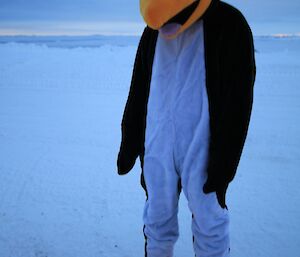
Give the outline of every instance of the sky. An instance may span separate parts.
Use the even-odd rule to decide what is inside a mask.
[[[139,1],[137,0],[46,0],[0,0],[0,34],[87,34],[139,34],[143,28],[144,24],[139,12]],[[247,19],[249,23],[253,28],[254,34],[287,34],[300,33],[300,18],[298,14],[300,11],[300,0],[288,0],[284,1],[280,0],[225,0],[229,3],[240,9]]]

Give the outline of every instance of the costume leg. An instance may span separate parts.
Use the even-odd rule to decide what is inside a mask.
[[[181,98],[182,100],[177,103],[176,107],[180,110],[186,111],[178,111],[175,117],[176,129],[175,156],[177,156],[178,162],[182,183],[182,189],[188,201],[188,205],[193,215],[192,224],[192,229],[194,240],[194,250],[197,257],[229,257],[230,244],[229,233],[229,214],[228,209],[222,208],[218,201],[216,192],[205,194],[202,189],[207,177],[207,169],[209,154],[209,149],[210,137],[208,99],[205,87],[202,87],[202,94],[198,96],[198,101],[193,101],[195,93],[192,93],[186,90],[187,96]],[[204,83],[199,85],[205,85]],[[187,122],[182,122],[184,120]]]
[[[142,186],[145,189],[147,198],[145,203],[143,217],[144,226],[143,230],[145,238],[145,256],[150,257],[172,257],[174,245],[178,238],[179,234],[177,214],[178,212],[178,201],[180,193],[180,179],[174,165],[173,156],[173,141],[171,124],[166,122],[159,124],[153,134],[149,135],[147,139],[143,161],[141,179]]]
[[[196,257],[229,257],[230,244],[229,231],[229,214],[228,209],[221,207],[219,203],[215,192],[204,194],[202,189],[207,177],[206,171],[208,152],[208,144],[203,142],[203,144],[198,145],[198,149],[192,144],[188,149],[187,154],[181,158],[181,165],[180,165],[182,172],[181,176],[182,182],[182,189],[188,201],[188,206],[192,213],[192,222],[193,244]]]

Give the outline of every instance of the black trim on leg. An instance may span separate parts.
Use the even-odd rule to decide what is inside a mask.
[[[143,152],[140,156],[141,170],[140,183],[144,190],[146,194],[146,200],[148,200],[148,194],[145,181],[144,174],[144,154]]]
[[[140,183],[144,190],[146,195],[146,200],[148,200],[148,194],[145,181],[144,174],[143,170],[142,170],[140,178]]]
[[[178,183],[178,199],[180,195],[181,194],[182,186],[181,182],[181,178],[179,178]]]
[[[195,240],[194,234],[192,236],[193,244],[194,246]],[[192,219],[194,219],[194,214],[192,212]],[[195,252],[195,257],[196,257],[196,253]]]
[[[144,256],[147,257],[148,256],[147,251],[147,237],[144,231],[145,229],[145,224],[143,227],[143,232],[145,241],[144,248]]]
[[[142,170],[140,178],[140,183],[144,190],[146,195],[146,202],[148,199],[148,194],[145,181],[144,174],[144,154],[141,154],[140,156],[141,164],[141,168]],[[144,241],[144,257],[147,257],[148,256],[147,251],[147,237],[145,233],[145,226],[146,228],[145,223],[143,227]]]

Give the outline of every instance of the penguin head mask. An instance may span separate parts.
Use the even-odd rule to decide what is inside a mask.
[[[170,39],[174,38],[188,28],[195,22],[204,15],[204,14],[214,0],[140,0],[140,11],[144,20],[149,27],[155,30],[161,31],[164,37]]]

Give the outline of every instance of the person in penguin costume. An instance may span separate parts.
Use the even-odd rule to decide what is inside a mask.
[[[229,212],[225,199],[228,186],[235,176],[248,130],[253,102],[253,91],[256,73],[253,38],[252,32],[243,14],[233,6],[219,0],[140,0],[140,11],[147,25],[140,39],[135,59],[129,93],[121,123],[122,139],[117,161],[118,174],[123,175],[128,173],[133,167],[139,155],[141,166],[141,185],[147,194],[143,215],[143,231],[145,239],[145,257],[173,257],[174,245],[179,237],[178,220],[178,202],[181,191],[183,191],[192,215],[193,246],[196,257],[230,257]]]

